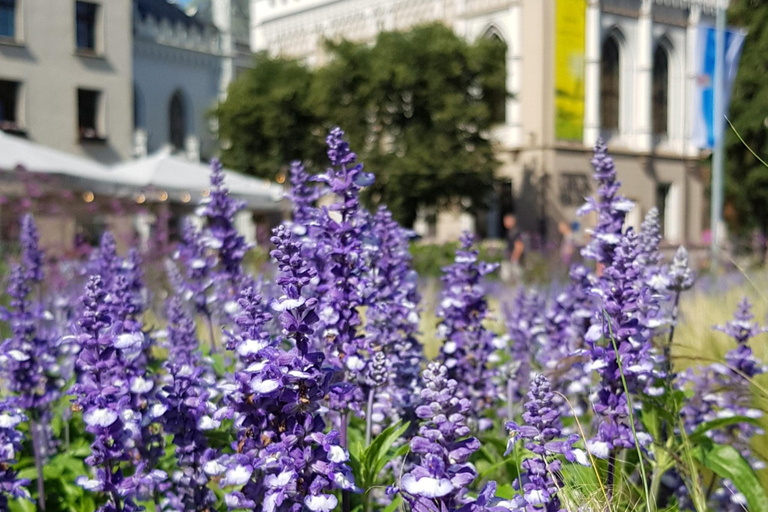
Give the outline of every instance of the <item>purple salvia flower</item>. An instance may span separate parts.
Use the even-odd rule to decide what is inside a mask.
[[[411,452],[419,456],[417,464],[400,478],[399,491],[412,510],[425,511],[455,511],[472,500],[467,497],[468,488],[478,474],[469,460],[470,456],[481,447],[479,441],[470,435],[471,431],[466,422],[466,417],[471,408],[470,400],[460,395],[457,381],[449,377],[447,367],[434,362],[429,364],[423,373],[424,386],[421,392],[422,405],[416,408],[416,414],[422,421],[418,435],[413,437],[410,442]]]
[[[200,213],[206,220],[206,226],[207,236],[204,241],[206,245],[217,252],[222,273],[222,278],[226,280],[226,285],[237,289],[243,276],[242,261],[250,247],[245,240],[237,231],[234,224],[235,215],[244,208],[244,203],[231,198],[228,189],[224,183],[225,177],[221,162],[214,158],[211,162],[211,187],[209,196],[201,202]]]
[[[171,490],[166,493],[166,506],[173,510],[189,512],[211,509],[216,501],[215,495],[207,486],[209,478],[204,469],[208,463],[214,464],[218,454],[209,447],[205,432],[219,426],[221,421],[213,419],[215,407],[211,402],[204,374],[208,369],[202,364],[195,332],[197,328],[190,316],[184,311],[180,301],[174,297],[169,304],[167,330],[169,354],[164,364],[167,374],[163,389],[162,402],[166,410],[162,418],[165,431],[174,436],[175,451],[179,469],[173,474]]]
[[[317,210],[314,206],[315,201],[322,195],[322,189],[311,182],[311,177],[300,162],[296,161],[291,163],[290,179],[291,187],[288,196],[293,205],[293,223],[304,228],[316,220]]]
[[[216,264],[216,258],[209,252],[204,244],[202,233],[198,231],[190,219],[185,219],[182,230],[182,241],[175,255],[175,259],[181,262],[184,272],[181,282],[177,282],[178,291],[185,300],[193,304],[197,312],[208,317],[212,315],[212,305],[215,301],[214,275]],[[176,281],[180,281],[177,276]]]
[[[357,163],[357,157],[343,138],[344,132],[335,127],[326,139],[331,167],[324,173],[314,176],[315,180],[327,185],[338,201],[320,212],[317,226],[310,229],[310,234],[316,241],[315,257],[325,262],[316,292],[321,301],[319,312],[320,322],[316,335],[326,340],[326,355],[330,363],[338,369],[346,372],[346,387],[337,386],[331,396],[331,408],[342,413],[349,409],[360,411],[365,400],[361,385],[365,384],[367,373],[366,367],[374,353],[359,329],[361,323],[358,308],[366,304],[366,298],[363,293],[367,271],[363,251],[363,235],[367,231],[366,218],[361,209],[359,195],[362,187],[372,184],[374,176],[363,171],[362,164]]]
[[[582,254],[585,258],[592,259],[604,266],[610,265],[613,260],[613,254],[621,239],[624,220],[626,213],[632,209],[633,203],[618,193],[620,187],[613,160],[607,153],[607,148],[603,140],[599,139],[595,147],[592,163],[594,170],[594,179],[598,182],[597,198],[589,197],[584,205],[576,212],[581,216],[593,211],[597,213],[598,220],[596,226],[591,232],[592,236],[587,246],[582,249]]]
[[[680,292],[689,290],[694,284],[696,277],[694,272],[690,267],[688,251],[681,245],[677,250],[668,270],[667,284],[669,291]]]
[[[681,377],[681,386],[690,386],[693,393],[680,412],[686,429],[690,433],[703,423],[724,417],[743,416],[757,419],[762,417],[762,411],[752,407],[752,395],[749,388],[751,377],[767,372],[766,366],[755,357],[749,345],[751,339],[766,332],[754,321],[750,302],[745,298],[739,304],[733,320],[715,329],[726,333],[737,342],[737,347],[729,351],[725,357],[727,364],[714,363],[696,373],[691,369]],[[749,423],[741,423],[723,428],[710,430],[705,434],[718,444],[733,446],[748,460],[755,469],[764,469],[765,463],[753,456],[749,441],[755,436],[764,434],[764,430]],[[744,496],[735,492],[730,481],[724,480],[721,485],[712,495],[713,509],[729,511],[743,510]]]
[[[121,466],[131,459],[131,431],[127,429],[123,416],[124,411],[130,411],[130,397],[123,381],[125,374],[119,351],[120,347],[129,348],[131,343],[140,343],[134,338],[120,338],[116,333],[106,306],[107,292],[100,276],[92,276],[89,280],[83,300],[84,306],[82,316],[76,324],[76,335],[81,348],[78,359],[79,379],[72,390],[75,395],[74,408],[82,411],[87,431],[95,437],[91,445],[91,454],[85,462],[94,469],[93,478],[79,477],[77,483],[87,490],[106,494],[107,502],[99,508],[99,512],[108,512],[139,509],[134,500],[138,492],[139,478],[126,477]]]
[[[329,492],[333,489],[354,490],[354,484],[347,464],[348,454],[339,444],[340,435],[335,429],[325,434],[325,423],[316,411],[328,391],[331,373],[320,368],[322,353],[310,353],[309,337],[318,318],[314,310],[318,300],[303,296],[302,289],[311,279],[313,271],[302,258],[300,244],[293,242],[289,230],[283,225],[276,229],[273,239],[278,248],[273,252],[280,269],[279,281],[285,295],[273,302],[272,307],[279,312],[285,340],[296,345],[287,351],[281,347],[280,340],[271,338],[263,327],[270,316],[261,310],[261,300],[249,287],[242,292],[235,332],[229,334],[228,346],[236,351],[242,369],[235,373],[236,391],[226,397],[228,405],[226,413],[235,415],[238,440],[233,445],[236,453],[222,458],[220,466],[224,475],[221,487],[236,487],[225,499],[231,509],[254,508],[259,503],[264,511],[291,511],[295,510],[328,511],[336,507],[337,499]]]
[[[600,375],[600,383],[594,408],[600,419],[597,435],[590,443],[590,449],[596,456],[609,459],[609,466],[618,449],[635,447],[635,440],[630,423],[630,412],[623,379],[626,381],[626,391],[632,394],[642,391],[656,376],[651,341],[651,331],[640,321],[641,302],[652,303],[653,299],[642,275],[643,268],[637,266],[636,260],[639,251],[637,234],[630,229],[622,238],[614,250],[612,264],[605,269],[595,293],[599,303],[599,314],[585,337],[591,349],[592,367]],[[636,440],[644,446],[648,440],[644,433]]]
[[[25,487],[30,484],[29,480],[18,478],[17,472],[13,467],[21,451],[24,437],[17,427],[27,419],[23,411],[19,406],[14,398],[5,398],[0,403],[0,510],[9,510],[9,499],[20,498],[27,499],[31,498]]]
[[[20,242],[21,244],[21,255],[22,259],[21,264],[25,271],[25,278],[32,283],[41,283],[44,279],[44,274],[43,265],[44,255],[39,246],[39,238],[38,231],[32,214],[27,214],[22,217]]]
[[[473,237],[465,232],[461,238],[461,248],[457,249],[454,263],[444,268],[442,277],[443,289],[437,311],[439,319],[438,334],[444,341],[439,354],[439,361],[448,368],[449,376],[457,382],[459,396],[471,400],[471,421],[477,421],[477,427],[482,429],[488,426],[488,421],[481,421],[480,415],[499,399],[494,380],[496,371],[491,366],[490,356],[496,350],[493,344],[494,336],[483,324],[488,314],[488,306],[484,293],[482,282],[484,276],[495,270],[496,266],[478,260],[478,250],[473,248]]]
[[[366,283],[370,288],[370,305],[366,312],[366,333],[369,345],[380,349],[374,357],[382,360],[387,378],[386,384],[377,388],[373,410],[374,430],[379,430],[379,423],[386,418],[393,422],[403,418],[412,419],[417,397],[423,350],[416,338],[420,320],[418,306],[420,299],[417,287],[417,275],[411,267],[408,232],[393,219],[391,213],[383,207],[371,218],[369,240],[365,244],[366,255],[370,276]]]
[[[572,448],[579,438],[575,433],[563,440],[559,410],[554,401],[555,394],[551,390],[550,382],[541,374],[533,379],[523,415],[524,424],[521,426],[514,422],[508,422],[506,426],[510,433],[507,451],[507,455],[519,440],[523,440],[525,448],[533,454],[522,462],[523,473],[512,486],[523,493],[515,496],[510,504],[511,510],[550,511],[555,512],[561,510],[557,493],[562,484],[559,475],[562,463],[555,456],[563,456],[568,461],[588,465],[586,454],[581,450]]]
[[[528,290],[521,288],[516,295],[512,305],[505,305],[505,322],[510,341],[508,353],[510,360],[502,369],[507,406],[507,419],[512,419],[515,404],[522,404],[531,379],[531,362],[534,354],[541,354],[540,359],[546,360],[549,354],[544,355],[540,349],[546,343],[545,304],[544,296],[535,290]]]
[[[667,284],[661,271],[661,264],[663,257],[659,249],[662,238],[658,208],[653,207],[647,213],[642,223],[638,238],[638,243],[640,250],[638,256],[638,263],[645,268],[647,284],[656,290],[663,290]]]

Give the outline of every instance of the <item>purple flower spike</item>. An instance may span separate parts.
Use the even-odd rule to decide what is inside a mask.
[[[656,362],[652,353],[651,331],[641,320],[641,308],[643,304],[652,304],[654,300],[644,283],[642,269],[636,262],[639,251],[637,235],[630,229],[615,248],[612,263],[605,270],[595,291],[599,304],[599,313],[586,336],[592,354],[592,367],[600,376],[600,384],[594,409],[601,419],[596,438],[591,441],[590,449],[597,457],[612,457],[618,449],[635,447],[635,440],[629,420],[630,413],[623,378],[626,382],[626,391],[633,394],[641,391],[652,383],[657,376]],[[644,434],[636,439],[644,446],[648,437]]]
[[[271,316],[261,310],[261,299],[249,288],[242,292],[235,332],[229,334],[228,347],[234,350],[238,356],[241,369],[235,373],[236,391],[226,397],[227,407],[220,415],[234,416],[239,439],[232,445],[236,453],[222,458],[217,466],[224,475],[220,485],[231,488],[225,500],[231,509],[252,508],[260,503],[264,510],[286,512],[297,510],[330,511],[337,506],[337,498],[329,492],[334,489],[355,490],[354,481],[347,465],[348,453],[339,445],[340,435],[335,429],[325,434],[325,423],[317,411],[328,391],[332,373],[320,367],[323,354],[310,352],[308,339],[318,318],[315,312],[317,299],[305,297],[302,291],[312,278],[314,271],[301,256],[301,245],[293,240],[290,230],[282,225],[275,230],[273,258],[277,259],[280,272],[278,280],[284,295],[272,302],[272,308],[279,312],[284,338],[273,339],[263,327]],[[286,343],[294,346],[289,350],[283,348]]]
[[[484,295],[482,280],[484,276],[495,270],[496,266],[478,260],[478,250],[473,248],[473,237],[466,233],[461,236],[461,248],[457,250],[454,263],[443,269],[443,290],[437,312],[440,322],[437,333],[444,341],[438,358],[448,369],[450,377],[458,383],[458,395],[472,402],[471,414],[472,420],[478,422],[478,428],[482,428],[486,425],[480,423],[480,414],[498,399],[498,393],[494,384],[495,369],[491,368],[491,355],[495,350],[493,343],[494,335],[482,324],[488,314],[488,305]]]
[[[327,171],[313,178],[326,185],[339,200],[319,213],[317,225],[309,231],[316,241],[315,258],[323,263],[316,293],[321,300],[318,313],[320,321],[317,331],[317,338],[325,338],[326,355],[329,363],[338,370],[346,372],[345,385],[336,387],[331,395],[331,408],[344,414],[348,410],[361,411],[365,398],[363,389],[368,375],[367,367],[373,355],[373,351],[360,331],[361,322],[358,309],[368,303],[363,291],[369,287],[366,283],[367,270],[363,250],[362,236],[367,230],[367,218],[360,205],[359,194],[365,181],[362,164],[356,162],[356,157],[343,137],[345,133],[336,127],[327,137],[328,153],[331,164]]]
[[[587,246],[582,249],[582,254],[585,258],[592,259],[605,266],[610,265],[613,260],[613,254],[621,239],[624,220],[625,216],[634,206],[632,202],[618,193],[620,187],[613,160],[607,153],[607,146],[603,140],[599,139],[595,147],[592,163],[594,170],[594,179],[598,182],[597,197],[587,197],[587,203],[577,210],[579,215],[584,215],[593,211],[597,213],[598,219],[597,225],[591,232],[592,236]]]
[[[107,497],[107,502],[99,508],[99,512],[108,512],[139,509],[134,500],[138,494],[140,482],[134,477],[127,477],[120,466],[131,459],[132,435],[123,418],[126,413],[133,418],[133,412],[130,407],[130,397],[124,381],[125,371],[118,345],[130,348],[131,338],[118,336],[112,323],[106,303],[107,292],[100,276],[92,276],[89,280],[84,298],[83,313],[76,326],[76,335],[81,348],[77,363],[80,372],[78,381],[72,390],[75,395],[74,408],[82,411],[87,431],[95,437],[91,445],[91,454],[85,462],[95,470],[92,477],[79,477],[77,483],[87,490],[104,493]]]
[[[311,178],[301,163],[296,161],[291,163],[291,172],[290,176],[291,188],[289,197],[293,204],[293,223],[305,228],[316,219],[317,210],[314,206],[315,201],[322,195],[322,189],[310,181]]]
[[[416,409],[416,415],[423,420],[418,435],[413,437],[410,443],[411,451],[419,456],[419,462],[407,473],[402,476],[398,490],[413,511],[453,511],[472,501],[465,494],[477,475],[475,468],[468,460],[471,455],[480,448],[479,440],[470,436],[470,429],[466,423],[466,416],[471,407],[470,401],[460,396],[457,382],[448,376],[448,368],[433,361],[423,372],[424,387],[421,392],[423,404]]]
[[[690,268],[688,251],[681,245],[676,252],[668,271],[668,289],[679,293],[690,289],[693,285],[696,277],[694,271]]]
[[[25,487],[30,484],[29,480],[19,478],[13,466],[17,461],[17,456],[22,450],[23,435],[17,428],[20,424],[27,420],[22,409],[18,405],[14,398],[6,398],[0,402],[0,510],[9,510],[9,498],[13,499],[22,498],[28,499],[31,497]]]
[[[25,278],[31,282],[40,283],[44,280],[43,261],[44,257],[43,253],[39,248],[39,237],[37,228],[32,214],[27,214],[22,217],[20,242],[21,242],[22,265],[26,273]]]
[[[178,299],[172,299],[168,309],[168,338],[169,354],[164,366],[167,372],[162,403],[166,410],[163,416],[163,423],[166,432],[173,435],[178,469],[172,476],[172,488],[166,495],[166,505],[173,510],[191,512],[212,508],[216,501],[216,496],[207,486],[209,478],[204,470],[207,465],[218,458],[218,454],[209,448],[205,432],[218,427],[221,421],[213,419],[215,407],[210,401],[210,393],[206,387],[203,373],[208,369],[202,364],[195,332],[195,324],[184,310]]]
[[[206,240],[206,244],[217,251],[224,276],[229,280],[230,286],[237,287],[243,274],[242,261],[250,247],[234,227],[234,216],[245,206],[242,202],[232,199],[229,195],[229,191],[224,183],[225,177],[221,162],[214,158],[211,162],[211,188],[209,196],[201,202],[201,215],[206,218],[209,235]]]
[[[549,381],[542,375],[538,375],[532,382],[523,417],[525,424],[521,426],[514,422],[506,423],[510,436],[507,453],[511,451],[514,445],[520,440],[524,440],[524,447],[534,454],[522,461],[523,475],[512,485],[524,494],[516,495],[510,504],[512,510],[529,510],[556,511],[560,510],[560,503],[557,492],[562,483],[559,477],[561,462],[555,456],[562,456],[568,461],[588,465],[586,454],[581,450],[572,447],[579,440],[579,436],[574,434],[563,440],[559,412],[553,400],[555,395],[551,390]]]

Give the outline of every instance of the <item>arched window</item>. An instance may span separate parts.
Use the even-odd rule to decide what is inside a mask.
[[[601,109],[601,127],[605,130],[618,130],[619,126],[620,82],[620,49],[618,40],[612,35],[607,38],[603,44],[602,48],[601,65],[601,101],[600,105]]]
[[[493,63],[493,68],[488,69],[488,83],[485,89],[484,94],[487,100],[491,115],[491,121],[494,123],[504,123],[506,120],[506,106],[507,94],[506,87],[508,70],[506,64],[507,44],[497,32],[493,29],[489,29],[486,33],[485,37],[489,42],[489,49],[490,55],[486,62]],[[491,81],[496,82],[500,81],[502,83],[490,83]]]
[[[171,97],[169,109],[170,142],[173,148],[177,150],[183,149],[185,145],[185,141],[188,134],[187,131],[188,124],[187,117],[187,108],[185,100],[181,92],[177,90]]]
[[[656,47],[653,58],[652,97],[652,121],[653,133],[657,135],[666,135],[668,131],[668,106],[669,72],[669,55],[667,49],[661,44]]]
[[[133,94],[134,108],[133,115],[134,129],[139,129],[145,127],[145,120],[144,103],[142,94],[138,87],[134,84]]]

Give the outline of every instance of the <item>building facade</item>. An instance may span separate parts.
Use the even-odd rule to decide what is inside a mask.
[[[486,232],[493,237],[501,234],[501,214],[514,210],[523,228],[548,240],[556,237],[554,224],[560,221],[590,223],[593,219],[577,219],[576,210],[593,190],[590,162],[591,151],[599,136],[606,140],[613,155],[625,195],[638,203],[628,221],[637,227],[645,213],[655,205],[661,212],[665,240],[670,243],[699,243],[704,225],[704,184],[698,164],[700,151],[691,144],[693,116],[691,99],[695,84],[695,36],[699,23],[712,23],[716,0],[251,0],[251,49],[299,58],[313,65],[324,62],[323,39],[342,37],[356,41],[372,41],[381,30],[404,30],[421,23],[441,21],[468,39],[496,36],[506,43],[507,98],[504,123],[494,130],[501,162],[496,207],[490,211]],[[438,231],[438,239],[454,235],[456,229],[449,227]],[[452,225],[466,225],[466,219]]]
[[[64,0],[3,0],[0,4],[0,129],[66,152],[91,158],[103,163],[113,163],[130,157],[132,132],[130,123],[132,98],[130,77],[132,73],[131,36],[130,18],[131,14],[131,0],[92,0],[86,1]]]

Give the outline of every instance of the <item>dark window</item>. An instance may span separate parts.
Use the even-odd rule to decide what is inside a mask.
[[[507,72],[506,65],[506,61],[507,45],[498,34],[492,33],[489,38],[491,43],[490,50],[492,52],[489,61],[495,63],[502,69],[497,72],[491,74],[494,77],[503,81],[499,84],[487,84],[491,87],[485,93],[491,113],[491,121],[494,123],[504,123],[506,119],[506,102],[507,98],[506,85]]]
[[[559,189],[560,201],[562,206],[579,206],[583,204],[586,198],[591,192],[589,176],[583,173],[562,173],[559,177]]]
[[[11,38],[15,38],[16,19],[15,15],[16,5],[16,0],[0,0],[0,37]]]
[[[100,91],[78,89],[78,121],[79,131],[81,139],[99,139],[100,137],[98,126]]]
[[[0,125],[4,130],[12,125],[15,126],[18,121],[18,102],[19,82],[0,80]]]
[[[654,54],[653,69],[652,121],[653,123],[653,133],[659,135],[666,135],[668,128],[668,97],[669,75],[668,66],[669,62],[668,53],[662,46],[658,46]]]
[[[134,129],[144,128],[145,124],[144,113],[144,107],[143,98],[138,88],[134,85]]]
[[[615,37],[608,37],[604,43],[602,48],[601,69],[601,127],[605,130],[618,130],[619,126],[619,105],[620,75],[619,71],[620,61],[620,55],[619,44]]]
[[[86,2],[76,1],[76,36],[77,48],[81,50],[96,51],[96,32],[97,4]]]
[[[671,184],[667,183],[658,183],[656,187],[656,206],[658,211],[660,228],[660,232],[664,237],[665,233],[665,228],[666,206],[671,188]]]
[[[179,150],[185,148],[185,141],[187,134],[187,117],[185,101],[180,91],[176,91],[172,96],[169,108],[170,138],[170,143],[175,149]]]

